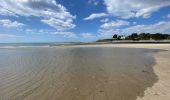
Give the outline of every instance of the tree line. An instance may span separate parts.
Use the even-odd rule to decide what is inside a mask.
[[[170,34],[154,33],[156,34],[146,33],[139,33],[141,34],[135,33],[133,33],[129,35],[124,38],[124,40],[170,40]],[[113,39],[118,40],[122,40],[122,36],[120,36],[116,34],[114,36],[113,34]]]

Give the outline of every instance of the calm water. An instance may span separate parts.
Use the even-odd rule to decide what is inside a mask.
[[[29,47],[33,46],[37,47],[38,46],[54,46],[67,45],[71,45],[84,44],[80,42],[48,42],[50,43],[47,42],[45,43],[0,43],[0,48],[3,47],[20,47],[24,46],[25,48],[25,46]]]
[[[135,100],[138,96],[142,97],[146,88],[151,87],[158,80],[152,68],[155,63],[153,56],[154,50],[140,49],[119,48],[107,47],[45,47],[47,48],[39,47],[31,47],[29,48],[1,48],[0,51],[0,100],[72,100]]]

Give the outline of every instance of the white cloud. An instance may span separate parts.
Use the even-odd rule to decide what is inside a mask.
[[[4,34],[0,33],[0,38],[4,39],[5,38],[17,38],[22,37],[24,36],[20,36],[8,34]]]
[[[33,31],[32,29],[26,29],[25,32],[30,33],[34,32]]]
[[[155,33],[159,33],[157,32],[164,33],[170,33],[170,27],[169,29],[170,23],[170,21],[166,22],[164,21],[159,22],[154,24],[146,25],[138,25],[132,26],[122,30],[122,33],[125,33],[130,34],[135,32],[140,33],[145,32],[148,33],[146,32]]]
[[[73,32],[51,32],[51,34],[56,35],[62,35],[64,37],[71,38],[76,37],[76,34]]]
[[[103,38],[113,38],[111,37],[115,34],[120,34],[120,30],[118,29],[99,29],[98,32],[99,33],[98,36],[100,39]]]
[[[107,22],[102,25],[101,24],[101,28],[105,29],[109,29],[116,28],[122,26],[126,26],[130,24],[129,22],[121,20],[119,20],[115,21]]]
[[[77,18],[69,13],[65,7],[59,4],[57,4],[55,0],[1,0],[0,6],[1,8],[0,13],[1,15],[5,15],[12,16],[10,15],[20,16],[24,16],[28,17],[31,16],[39,17],[42,21],[43,22],[57,29],[58,30],[65,30],[70,29],[75,27],[72,26],[76,26],[73,23],[73,19]],[[49,21],[54,21],[53,24]],[[60,25],[63,24],[65,25]],[[66,23],[64,23],[65,21]],[[67,23],[67,25],[65,24]]]
[[[88,0],[88,4],[91,4],[97,6],[99,3],[99,1],[97,0]]]
[[[119,28],[122,26],[127,26],[131,24],[127,21],[122,20],[118,20],[116,21],[112,21],[106,22],[100,26],[100,30],[99,28],[98,33],[99,33],[97,37],[100,38],[110,38],[115,34],[120,34],[121,32],[121,30]]]
[[[58,31],[51,29],[27,29],[22,32],[26,32],[28,34],[41,35],[50,35],[48,34],[53,35],[64,37],[67,38],[73,38],[77,37],[77,34],[73,32],[65,31]]]
[[[150,15],[154,12],[158,11],[159,9],[163,7],[170,6],[170,0],[104,0],[108,13],[109,13],[114,16],[117,16],[123,18],[141,17],[147,18],[151,16]]]
[[[167,17],[170,18],[170,14],[169,13]]]
[[[41,29],[36,31],[38,31],[38,33],[43,34],[48,34],[54,32],[56,32],[56,30],[46,29]]]
[[[9,11],[6,9],[1,8],[0,11],[0,15],[5,15],[3,16],[8,15],[17,17],[14,13]],[[1,6],[0,5],[0,7],[1,7]]]
[[[81,33],[81,36],[84,38],[91,38],[95,37],[93,34],[89,33]]]
[[[133,24],[136,25],[138,23],[134,21]]]
[[[101,38],[110,38],[114,35],[112,34],[118,34],[125,35],[133,33],[144,33],[142,32],[149,33],[170,33],[170,27],[169,29],[170,23],[170,21],[166,22],[164,21],[159,22],[154,24],[146,25],[138,25],[130,26],[126,28],[122,29],[117,28],[111,29],[99,29],[98,31],[99,35],[97,35]]]
[[[104,23],[109,21],[109,19],[107,18],[103,19],[99,21]]]
[[[73,20],[70,19],[66,20],[66,21],[53,18],[49,18],[51,19],[43,19],[42,22],[46,23],[50,26],[51,26],[61,31],[61,30],[70,29],[74,28],[75,26],[76,25],[72,24]]]
[[[16,21],[12,21],[7,19],[2,19],[4,20],[0,20],[0,25],[7,28],[17,28],[25,26],[24,25],[24,24]]]
[[[98,18],[105,17],[109,15],[105,13],[94,13],[89,16],[83,19],[86,20],[92,20]]]
[[[44,34],[48,34],[57,30],[44,29],[26,29],[24,30],[23,28],[22,32],[24,32],[28,34],[37,34],[41,35]]]

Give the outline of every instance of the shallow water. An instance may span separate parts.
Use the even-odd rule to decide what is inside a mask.
[[[142,49],[103,47],[52,47],[50,48],[32,47],[29,48],[22,48],[0,49],[0,100],[135,100],[138,96],[142,97],[146,88],[151,87],[158,79],[154,72],[152,67],[156,63],[152,56],[155,50]]]

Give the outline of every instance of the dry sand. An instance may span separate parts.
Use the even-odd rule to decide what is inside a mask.
[[[2,49],[0,51],[0,100],[137,100],[170,100],[170,45],[168,44],[105,44],[103,45],[88,45],[84,46],[50,47],[50,49],[46,48],[38,48]],[[167,50],[165,51],[157,52],[157,49]],[[133,49],[135,48],[146,48],[144,49]],[[146,49],[155,49],[153,50],[148,50]],[[157,53],[153,53],[154,50]]]

